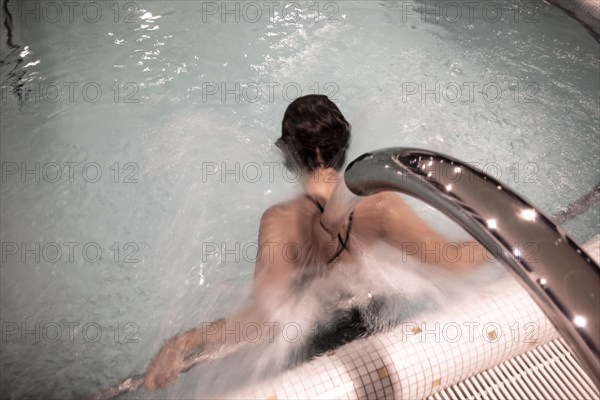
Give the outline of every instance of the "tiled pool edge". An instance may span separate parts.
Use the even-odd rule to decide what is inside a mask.
[[[255,398],[272,399],[415,399],[427,397],[532,349],[559,338],[559,334],[528,294],[514,281],[506,280],[485,288],[493,293],[481,300],[471,297],[444,310],[402,325],[391,331],[352,342],[266,382],[229,394],[226,398],[239,399]],[[582,247],[597,263],[600,256],[600,234],[596,236]]]
[[[559,337],[557,332],[528,294],[514,282],[506,281],[494,286],[493,294],[480,302],[473,298],[449,307],[442,313],[433,314],[400,326],[391,331],[355,341],[264,383],[229,394],[226,398],[305,399],[380,399],[423,398],[530,349]]]

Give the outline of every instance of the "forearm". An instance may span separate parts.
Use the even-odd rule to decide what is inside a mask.
[[[456,270],[461,271],[469,270],[484,263],[486,261],[485,250],[479,243],[470,241],[472,242],[450,243],[444,243],[440,246],[439,251],[434,260],[426,260],[431,264],[435,264],[450,270]]]
[[[172,345],[179,351],[186,353],[192,351],[209,344],[219,342],[222,336],[223,328],[226,323],[226,319],[220,319],[201,327],[196,328],[180,333],[168,340],[165,346]]]
[[[148,389],[154,390],[165,386],[172,382],[186,366],[186,357],[190,352],[202,349],[202,355],[210,359],[222,357],[237,349],[237,345],[228,346],[227,349],[222,348],[224,344],[233,342],[239,344],[237,332],[239,332],[240,321],[257,320],[257,314],[250,309],[227,320],[221,319],[204,326],[181,333],[167,340],[160,350],[150,363],[145,373],[144,386]],[[232,335],[232,329],[237,329],[236,335]]]
[[[471,241],[467,242],[450,242],[435,231],[396,195],[388,195],[382,197],[381,205],[386,217],[381,219],[381,234],[383,239],[390,244],[402,250],[407,255],[417,258],[420,262],[441,267],[453,271],[468,270],[484,263],[489,260],[486,250],[479,243]]]

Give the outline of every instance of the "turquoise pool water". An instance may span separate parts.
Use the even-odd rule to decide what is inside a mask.
[[[600,45],[584,28],[557,9],[542,2],[500,1],[487,8],[459,3],[454,11],[435,2],[298,2],[299,9],[284,2],[273,8],[259,1],[254,9],[235,3],[179,1],[83,2],[71,12],[65,3],[4,1],[3,20],[11,19],[11,29],[2,28],[1,205],[2,398],[68,398],[96,391],[142,370],[164,339],[179,331],[227,314],[246,299],[252,274],[258,222],[264,209],[297,193],[294,177],[285,174],[274,146],[284,109],[297,95],[319,92],[334,98],[354,128],[349,160],[374,148],[394,146],[421,147],[443,152],[477,165],[502,180],[551,216],[591,190],[600,180],[597,157],[600,149]],[[597,205],[566,225],[567,232],[582,243],[599,231]],[[425,218],[450,237],[462,237],[459,230],[427,207],[412,202]],[[181,397],[197,392],[198,372],[167,393]]]

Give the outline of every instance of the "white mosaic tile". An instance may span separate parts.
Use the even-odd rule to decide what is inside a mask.
[[[352,342],[255,387],[244,388],[226,397],[230,398],[262,398],[281,399],[285,398],[314,399],[379,399],[425,398],[435,392],[457,383],[514,356],[558,337],[557,333],[551,324],[529,296],[515,282],[506,282],[503,287],[495,287],[495,294],[483,301],[466,301],[448,308],[444,312],[421,317],[417,322],[418,329],[402,325],[391,331]],[[473,381],[470,385],[478,385],[477,381]]]

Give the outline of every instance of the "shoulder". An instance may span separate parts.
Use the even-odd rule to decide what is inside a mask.
[[[280,204],[269,207],[267,210],[266,209],[263,213],[261,217],[261,224],[272,221],[276,220],[284,211],[284,210]]]
[[[357,208],[367,209],[373,212],[377,212],[379,215],[383,216],[387,213],[399,207],[402,208],[406,207],[406,203],[402,199],[396,192],[388,192],[381,192],[377,194],[365,197],[359,204]]]
[[[376,195],[377,197],[378,205],[383,208],[389,210],[390,207],[394,207],[403,209],[409,206],[408,205],[399,194],[400,193],[388,191],[386,192],[382,192]]]
[[[356,207],[354,216],[357,221],[357,227],[363,231],[378,236],[386,233],[391,225],[395,226],[401,224],[408,211],[408,206],[396,192],[382,192],[377,194],[365,197]]]
[[[308,220],[306,217],[315,211],[312,209],[315,207],[308,199],[301,197],[286,202],[273,205],[263,212],[260,222],[259,231],[259,236],[262,234],[270,236],[277,236],[284,238],[292,239],[298,236],[301,229]]]
[[[277,220],[277,221],[288,220],[293,217],[297,210],[299,206],[307,200],[301,198],[288,201],[271,206],[262,213],[261,222],[271,222]]]

